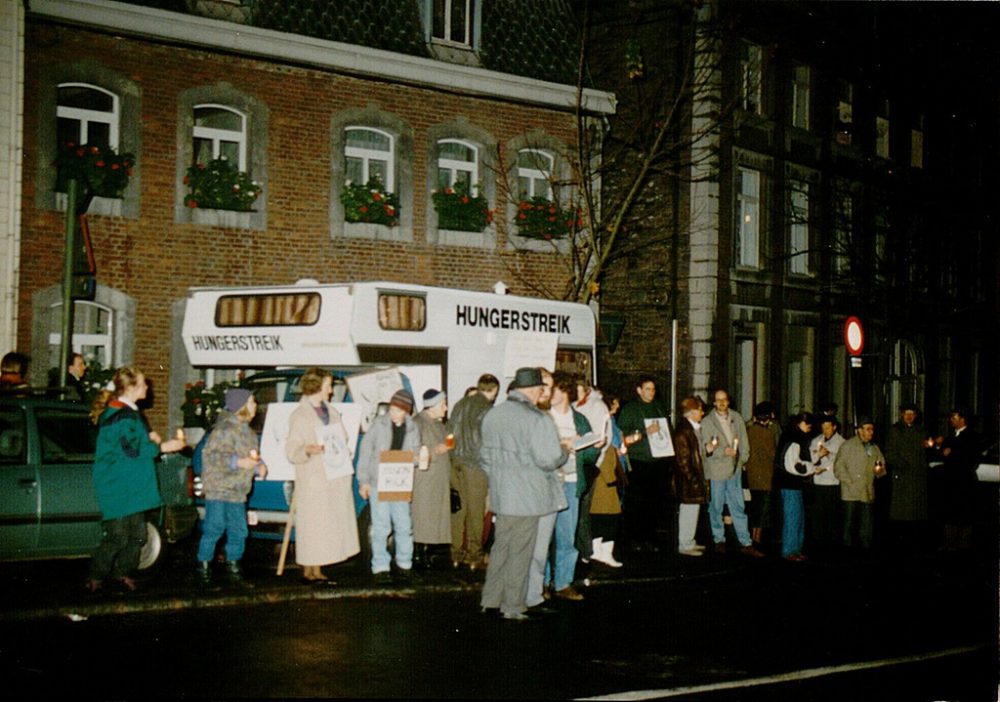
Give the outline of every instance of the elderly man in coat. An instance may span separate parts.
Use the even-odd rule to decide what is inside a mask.
[[[521,368],[516,373],[505,402],[491,409],[483,419],[481,433],[481,464],[488,477],[492,511],[497,515],[495,536],[481,599],[483,612],[498,610],[506,620],[525,621],[528,574],[537,534],[539,517],[566,508],[567,504],[555,472],[565,464],[569,455],[559,439],[555,425],[547,415],[534,406],[545,388],[539,368]]]
[[[673,488],[679,504],[678,525],[678,554],[695,557],[703,556],[704,547],[695,542],[695,536],[700,509],[700,505],[706,503],[709,491],[704,472],[705,446],[701,434],[701,421],[704,416],[704,404],[700,397],[690,395],[681,402],[684,419],[679,422],[673,438],[676,460],[676,469],[673,475]]]
[[[860,418],[857,424],[855,436],[845,441],[837,454],[834,465],[834,473],[840,482],[842,499],[845,507],[843,541],[844,547],[853,547],[857,541],[865,551],[872,546],[874,517],[875,479],[886,475],[885,458],[878,446],[873,443],[874,425],[870,418]]]

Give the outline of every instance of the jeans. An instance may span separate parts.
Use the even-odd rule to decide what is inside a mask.
[[[89,567],[89,579],[99,581],[107,578],[120,579],[126,577],[138,566],[141,550],[146,541],[146,521],[144,513],[137,513],[114,519],[106,520],[102,523],[103,531],[102,540],[92,558]]]
[[[801,490],[781,489],[783,512],[782,541],[782,558],[801,554],[804,537],[803,500]]]
[[[394,536],[396,565],[402,570],[411,570],[414,547],[412,528],[411,507],[410,502],[400,501],[378,501],[377,492],[373,489],[370,496],[370,504],[372,527],[372,573],[389,572],[391,559],[387,546],[388,538],[391,532]]]
[[[718,544],[725,544],[725,529],[723,519],[723,506],[728,506],[734,529],[737,539],[742,546],[750,546],[752,542],[749,534],[748,523],[744,507],[742,480],[742,470],[737,470],[733,476],[726,480],[711,480],[711,497],[709,505],[709,519],[714,542]]]
[[[527,578],[527,591],[525,602],[529,607],[537,605],[544,601],[543,592],[545,571],[551,542],[557,514],[553,512],[537,518],[537,534],[534,544],[533,552]]]
[[[196,559],[200,562],[209,562],[213,560],[216,545],[222,536],[226,534],[225,553],[227,562],[238,562],[242,557],[248,532],[245,503],[216,500],[205,500],[205,516],[201,526],[202,534]]]
[[[579,553],[576,547],[576,531],[579,517],[580,499],[576,497],[577,482],[563,484],[568,507],[556,514],[554,537],[554,569],[551,562],[547,559],[545,569],[545,580],[546,584],[553,582],[555,590],[561,590],[571,585],[574,579],[576,563]]]

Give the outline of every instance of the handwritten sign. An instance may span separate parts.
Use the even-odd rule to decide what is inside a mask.
[[[542,367],[550,370],[554,368],[558,338],[557,334],[522,332],[512,332],[508,338],[505,349],[504,366],[504,375],[509,378],[513,378],[520,367]]]
[[[666,418],[647,418],[643,420],[647,431],[646,435],[649,443],[650,453],[653,457],[667,457],[675,455],[668,424]],[[650,428],[655,425],[657,431],[649,432]]]
[[[375,418],[379,403],[388,403],[396,391],[404,388],[402,377],[396,367],[348,376],[346,380],[354,403],[363,408],[361,430],[366,432],[371,421]]]
[[[379,501],[410,501],[412,497],[414,473],[414,456],[412,451],[383,451],[380,455],[376,488]]]

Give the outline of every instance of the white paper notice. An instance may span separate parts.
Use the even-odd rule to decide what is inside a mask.
[[[523,332],[514,332],[509,335],[506,345],[504,363],[504,375],[508,378],[513,378],[520,367],[539,367],[554,371],[558,334]]]
[[[653,457],[663,457],[674,456],[674,450],[668,424],[666,418],[646,418],[644,421],[647,431],[646,436],[649,442],[650,452]],[[654,425],[657,427],[655,432],[650,433],[649,430]]]

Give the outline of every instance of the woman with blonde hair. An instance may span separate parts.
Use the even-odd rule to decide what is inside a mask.
[[[289,434],[286,446],[286,456],[296,469],[294,500],[295,504],[296,560],[303,568],[303,580],[313,584],[325,584],[330,581],[321,570],[322,566],[343,561],[358,553],[360,549],[352,487],[353,468],[346,430],[336,409],[329,404],[332,387],[332,374],[320,368],[309,368],[300,379],[301,401],[289,419]]]
[[[129,592],[137,588],[130,575],[138,565],[141,550],[146,540],[145,512],[161,505],[154,461],[158,454],[180,451],[185,445],[182,439],[163,441],[157,433],[149,430],[136,404],[146,397],[147,387],[144,375],[134,368],[122,367],[117,370],[111,385],[97,396],[91,409],[91,418],[98,427],[93,474],[94,485],[103,519],[103,537],[90,563],[87,590],[97,592],[105,580],[112,579],[121,591]]]

